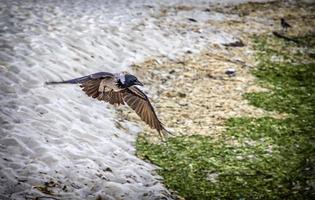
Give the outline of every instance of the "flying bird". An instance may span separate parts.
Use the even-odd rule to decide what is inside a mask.
[[[98,100],[107,102],[113,105],[124,105],[125,103],[133,109],[141,119],[149,125],[153,129],[157,130],[162,140],[164,140],[165,133],[171,133],[166,130],[161,122],[158,118],[153,107],[150,102],[148,97],[135,85],[144,86],[135,76],[125,72],[118,73],[114,74],[107,72],[99,72],[93,74],[69,80],[56,82],[54,81],[50,82],[46,82],[46,84],[79,84],[83,91],[89,96]]]
[[[281,18],[281,25],[282,29],[286,32],[288,28],[291,28],[292,26],[286,22],[284,18]]]

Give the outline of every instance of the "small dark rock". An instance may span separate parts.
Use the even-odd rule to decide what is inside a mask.
[[[178,96],[182,98],[186,97],[186,94],[184,93],[178,92]]]
[[[171,70],[170,72],[169,70],[169,74],[171,74],[175,73],[175,70]]]
[[[109,172],[113,172],[111,168],[107,167],[102,171],[107,172],[105,171]]]
[[[197,22],[198,21],[192,18],[188,18],[189,21],[193,22]]]
[[[223,46],[230,47],[244,47],[245,46],[243,42],[241,41],[243,40],[238,39],[240,40],[230,43],[223,44]]]
[[[225,73],[226,74],[230,77],[236,76],[236,70],[234,68],[230,68],[226,70]]]

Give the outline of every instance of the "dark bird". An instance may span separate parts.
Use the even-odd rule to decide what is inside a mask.
[[[131,107],[143,121],[147,123],[150,127],[157,130],[163,141],[165,133],[170,133],[164,127],[158,118],[148,98],[136,85],[144,86],[135,76],[125,72],[114,74],[106,72],[97,73],[69,80],[57,82],[46,82],[46,84],[79,84],[83,91],[89,96],[97,99],[101,101],[109,102],[111,104],[124,105],[125,103]]]
[[[288,28],[289,28],[293,27],[285,21],[284,18],[281,18],[281,25],[282,29],[286,32]]]

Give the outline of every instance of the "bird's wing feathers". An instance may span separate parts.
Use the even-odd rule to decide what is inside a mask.
[[[56,81],[46,82],[46,84],[74,84],[83,83],[87,81],[99,79],[111,77],[114,77],[114,74],[107,72],[100,72],[96,73],[81,77],[73,79],[62,81]]]
[[[85,93],[89,96],[93,98],[97,98],[98,97],[100,92],[99,91],[99,87],[102,80],[103,79],[98,79],[94,80],[90,80],[83,82],[80,86]]]
[[[115,104],[120,105],[120,104],[124,105],[125,104],[123,100],[123,94],[120,92],[116,92],[112,90],[109,91],[98,94],[100,95],[96,98],[101,101],[102,100],[108,102],[113,105]]]
[[[119,92],[116,92],[112,90],[101,92],[100,93],[99,89],[102,79],[98,79],[96,80],[90,80],[85,82],[81,84],[82,89],[87,95],[102,101],[102,100],[108,102],[112,104],[118,104],[118,105],[127,103],[137,114],[138,116],[152,128],[157,130],[159,133],[165,129],[162,124],[159,120],[148,98],[140,89],[135,86],[132,86],[126,89]]]
[[[102,92],[101,93],[100,88],[103,81],[104,83],[104,79],[100,78],[101,79],[90,80],[86,81],[80,85],[80,86],[85,93],[89,96],[93,98],[96,98],[101,101],[105,101],[110,103],[111,104],[116,104],[121,105],[119,104],[124,104],[123,97],[123,96],[120,92],[116,92],[110,89],[108,90],[105,89],[107,88],[103,88],[104,91]],[[107,77],[107,79],[111,79],[113,77]],[[103,86],[106,87],[106,85]]]
[[[165,130],[162,124],[157,117],[157,116],[147,96],[139,89],[135,86],[132,86],[123,91],[123,98],[126,103],[139,115],[141,119],[147,123],[151,128],[155,129],[159,132],[163,130]]]

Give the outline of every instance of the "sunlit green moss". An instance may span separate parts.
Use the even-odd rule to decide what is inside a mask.
[[[163,176],[167,187],[173,190],[186,199],[312,199],[315,194],[314,188],[315,182],[314,172],[315,110],[315,61],[311,54],[314,50],[314,46],[310,45],[306,48],[304,44],[314,44],[315,38],[311,37],[299,38],[300,44],[287,42],[270,36],[268,37],[261,36],[253,38],[256,45],[258,65],[253,72],[259,79],[259,83],[266,87],[270,88],[270,92],[252,93],[246,94],[245,98],[249,100],[251,104],[269,110],[288,113],[288,117],[284,119],[262,118],[257,119],[247,118],[231,118],[226,124],[227,130],[222,136],[215,140],[202,136],[178,137],[169,139],[165,144],[150,144],[144,137],[139,137],[137,144],[138,156],[148,160],[161,167],[158,173]]]

